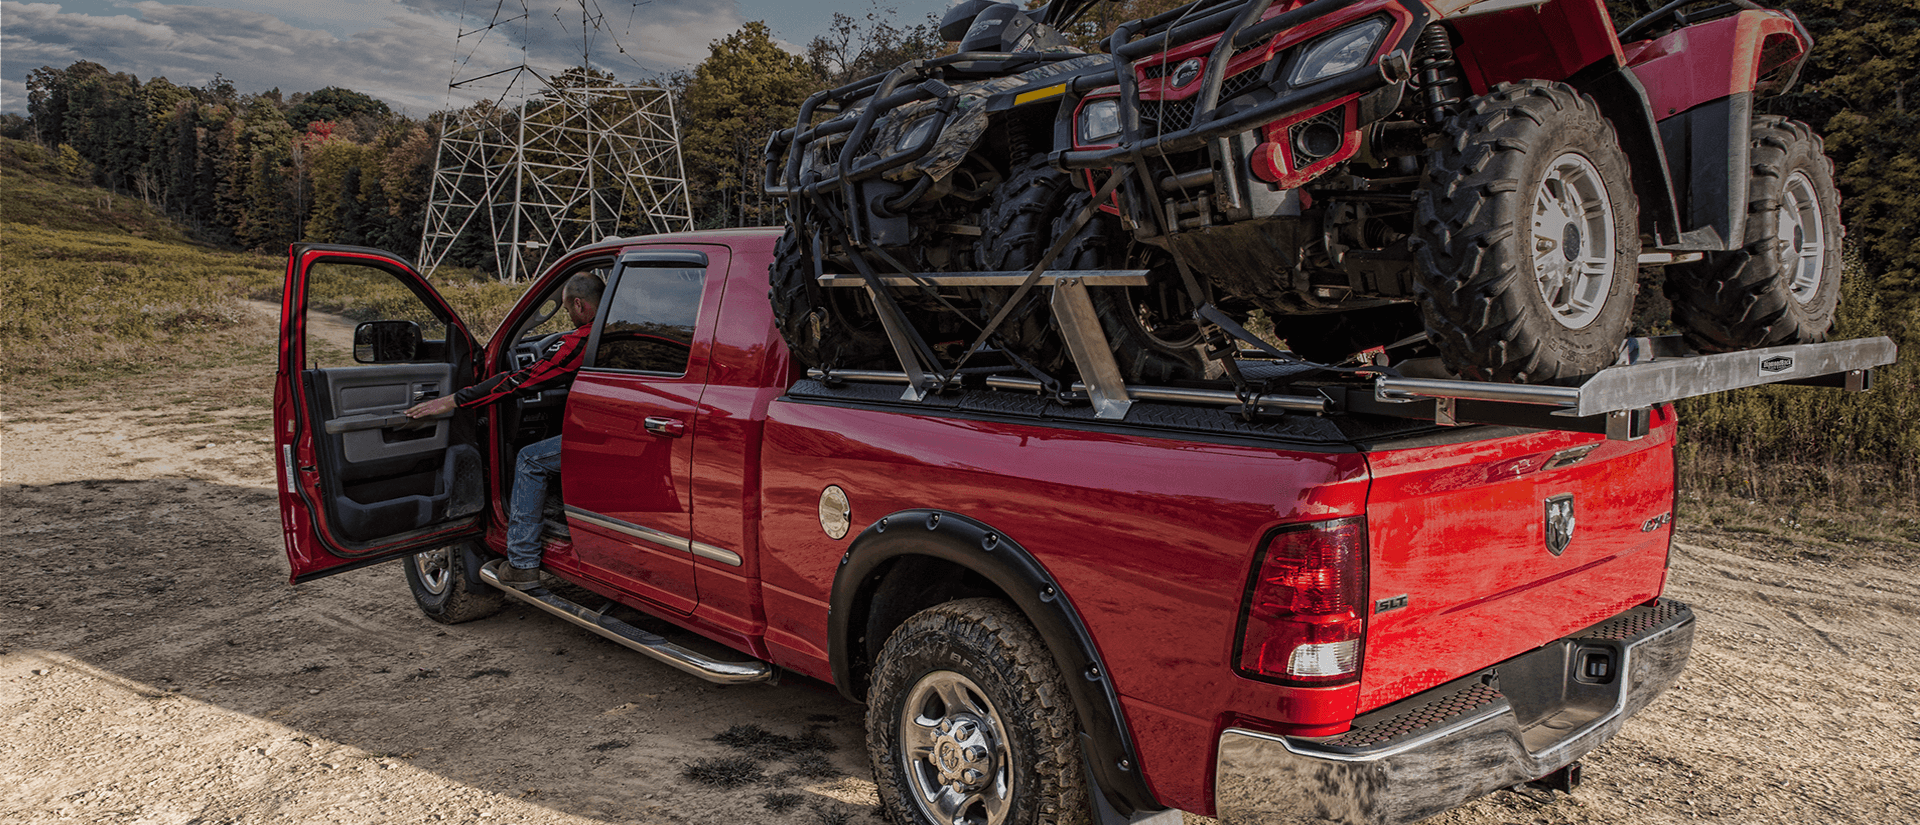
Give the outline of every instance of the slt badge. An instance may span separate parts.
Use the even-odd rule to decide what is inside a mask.
[[[1576,524],[1574,509],[1574,496],[1570,492],[1549,497],[1545,502],[1545,526],[1544,535],[1547,548],[1553,555],[1560,556],[1571,543]]]

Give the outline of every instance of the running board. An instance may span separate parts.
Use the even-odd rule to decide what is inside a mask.
[[[495,560],[481,566],[480,579],[512,597],[559,617],[628,648],[707,681],[724,684],[737,684],[771,681],[774,674],[773,666],[761,661],[732,662],[715,660],[673,643],[666,638],[635,627],[621,620],[605,615],[605,609],[595,611],[560,596],[543,587],[525,591],[503,584],[497,576],[497,569],[505,561]]]

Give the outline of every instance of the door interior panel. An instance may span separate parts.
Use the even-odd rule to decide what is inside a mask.
[[[443,418],[420,425],[397,415],[411,405],[453,390],[451,365],[415,363],[310,371],[308,376],[314,420],[324,423],[314,434],[330,504],[329,511],[336,534],[351,542],[367,542],[406,533],[478,512],[484,505],[485,490],[480,451],[453,436],[453,421]]]

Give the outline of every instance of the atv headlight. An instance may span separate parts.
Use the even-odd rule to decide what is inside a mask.
[[[898,152],[906,152],[921,146],[931,137],[937,118],[933,113],[920,118],[912,123],[903,131],[894,148]]]
[[[1119,101],[1113,97],[1089,102],[1081,109],[1078,126],[1078,135],[1083,145],[1097,145],[1109,142],[1121,133]]]
[[[1384,18],[1373,18],[1340,30],[1318,40],[1305,49],[1295,63],[1289,79],[1290,85],[1299,86],[1356,69],[1368,63],[1377,49],[1381,39],[1389,28],[1389,21]]]

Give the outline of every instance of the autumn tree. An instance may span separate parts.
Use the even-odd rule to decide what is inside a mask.
[[[698,223],[707,226],[759,224],[779,220],[775,205],[761,195],[761,151],[771,132],[794,125],[800,103],[820,84],[804,58],[780,49],[764,22],[754,21],[710,45],[710,54],[685,80],[679,111],[683,154]]]

